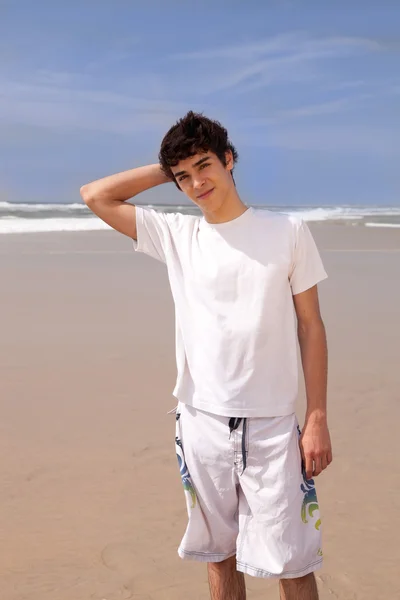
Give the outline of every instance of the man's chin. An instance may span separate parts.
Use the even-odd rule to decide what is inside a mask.
[[[205,214],[213,214],[218,211],[219,207],[216,203],[211,203],[207,204],[205,203],[201,205],[199,203],[199,206],[200,210]]]
[[[202,202],[198,201],[198,205],[200,209],[204,212],[210,213],[214,213],[218,211],[221,207],[222,203],[218,201],[218,197],[213,198],[208,201],[206,200]]]

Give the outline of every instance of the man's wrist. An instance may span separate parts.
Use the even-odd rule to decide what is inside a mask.
[[[315,408],[313,409],[307,409],[305,417],[305,423],[325,424],[327,421],[327,413],[326,409],[319,408]]]
[[[152,165],[155,173],[161,184],[162,183],[167,183],[172,181],[166,174],[159,163],[156,163]]]

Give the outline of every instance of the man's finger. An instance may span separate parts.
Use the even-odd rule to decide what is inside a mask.
[[[332,452],[330,449],[327,454],[327,459],[328,465],[332,462],[333,458]]]
[[[311,455],[306,455],[305,458],[305,462],[306,478],[309,479],[307,480],[312,479],[313,473],[313,459]]]
[[[303,448],[301,439],[300,438],[299,445],[302,461],[305,465],[305,457]]]
[[[321,469],[324,470],[327,468],[328,464],[328,462],[327,453],[324,453],[321,457]]]
[[[321,457],[317,456],[314,459],[314,471],[313,475],[316,477],[317,476],[322,472],[322,466]]]

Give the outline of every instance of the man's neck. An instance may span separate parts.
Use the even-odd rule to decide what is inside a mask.
[[[235,190],[235,194],[224,202],[218,211],[213,212],[209,212],[203,211],[203,214],[206,221],[213,224],[219,224],[231,221],[237,218],[242,215],[246,211],[248,207],[242,202],[239,196]]]

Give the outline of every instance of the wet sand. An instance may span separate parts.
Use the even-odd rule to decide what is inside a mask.
[[[186,522],[184,499],[174,451],[174,417],[165,415],[175,404],[171,393],[175,381],[173,307],[164,265],[132,251],[130,240],[114,232],[0,235],[1,335],[0,451],[2,491],[0,505],[0,597],[5,600],[165,600],[205,599],[209,595],[204,565],[180,561],[176,553]],[[320,285],[321,306],[329,340],[329,414],[335,462],[317,480],[323,523],[325,564],[318,576],[322,599],[393,600],[399,596],[400,472],[398,468],[398,433],[400,418],[400,231],[322,223],[311,225],[330,278]],[[277,582],[247,578],[249,598],[277,599]],[[303,387],[299,395],[299,418],[305,408]]]

